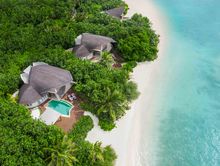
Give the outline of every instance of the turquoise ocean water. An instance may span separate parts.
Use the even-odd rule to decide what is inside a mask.
[[[162,88],[157,89],[158,102],[157,117],[154,119],[158,121],[157,134],[155,140],[156,144],[154,148],[154,152],[149,151],[142,140],[142,145],[141,165],[148,166],[220,166],[220,0],[155,0],[155,2],[162,10],[170,25],[169,38],[170,43],[163,66],[163,77],[160,81],[168,80]]]

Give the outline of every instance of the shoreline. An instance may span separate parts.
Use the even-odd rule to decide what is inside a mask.
[[[136,0],[135,2],[132,0],[125,0],[129,7],[129,10],[127,16],[132,16],[135,12],[144,15],[142,16],[147,16],[152,23],[152,27],[160,37],[159,50],[158,57],[155,61],[151,62],[145,62],[139,63],[131,75],[131,80],[137,83],[140,94],[139,98],[131,104],[131,108],[120,120],[116,122],[117,127],[110,132],[106,132],[101,129],[98,125],[98,119],[89,112],[85,112],[85,115],[89,115],[92,117],[94,124],[94,128],[88,133],[87,140],[91,142],[101,141],[103,146],[111,145],[115,151],[118,157],[116,161],[116,166],[123,166],[121,165],[132,166],[141,165],[140,160],[139,147],[141,140],[141,120],[143,111],[145,111],[146,116],[145,122],[147,122],[147,126],[144,126],[144,129],[147,130],[149,144],[151,144],[151,135],[155,126],[153,118],[154,117],[153,104],[156,101],[153,95],[156,87],[155,84],[160,76],[161,63],[165,53],[168,43],[167,36],[167,31],[168,27],[163,15],[155,4],[152,0]],[[127,160],[129,157],[129,161]]]

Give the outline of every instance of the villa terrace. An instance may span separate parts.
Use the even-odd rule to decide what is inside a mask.
[[[72,94],[73,94],[73,90],[70,89],[64,96],[61,100],[65,100],[72,104],[73,106],[73,107],[70,112],[70,117],[66,117],[60,116],[60,118],[53,124],[61,128],[66,132],[70,131],[73,127],[74,125],[81,116],[83,116],[84,112],[80,107],[80,104],[81,100],[77,95],[76,100],[71,100],[67,97]],[[44,102],[44,103],[37,107],[41,110],[41,113],[45,113],[43,112],[45,111],[47,106],[48,106],[48,102],[52,100],[49,99],[48,100]]]

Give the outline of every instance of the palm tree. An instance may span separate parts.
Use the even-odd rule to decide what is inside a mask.
[[[123,97],[120,94],[117,90],[113,90],[113,92],[108,88],[106,88],[106,92],[107,92],[105,99],[103,103],[101,103],[100,107],[97,112],[98,116],[100,116],[102,114],[106,114],[114,121],[123,115],[128,106],[128,103],[124,101]]]
[[[89,153],[89,157],[93,165],[94,164],[97,162],[104,162],[103,152],[103,148],[101,146],[101,142],[98,141],[94,144],[93,144],[91,149]]]
[[[100,64],[106,67],[110,68],[114,62],[114,60],[111,53],[107,52],[103,52],[101,55],[101,57]]]
[[[63,138],[62,142],[55,147],[53,148],[46,148],[44,149],[51,153],[51,156],[47,158],[46,162],[47,161],[49,161],[49,162],[48,166],[62,166],[66,165],[68,166],[72,166],[74,162],[77,162],[77,160],[75,156],[74,157],[74,153],[76,150],[75,144],[73,143],[71,139],[70,140],[66,134]]]

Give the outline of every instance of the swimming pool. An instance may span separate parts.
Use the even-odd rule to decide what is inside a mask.
[[[70,116],[70,112],[73,107],[73,105],[68,102],[64,100],[58,100],[60,101],[56,100],[51,100],[50,102],[49,100],[48,107],[51,108],[61,114],[61,116],[68,117]]]

